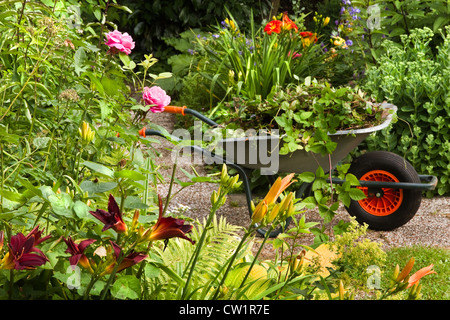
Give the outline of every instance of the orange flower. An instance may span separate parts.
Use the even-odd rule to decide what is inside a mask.
[[[278,20],[272,20],[265,26],[264,31],[265,32],[269,35],[271,35],[273,31],[274,32],[278,34],[280,33],[281,29],[282,22]]]
[[[287,13],[283,13],[282,21],[281,26],[282,29],[285,30],[289,30],[293,29],[298,30],[298,28],[294,22],[288,17]]]
[[[412,269],[414,265],[415,261],[414,257],[412,257],[405,266],[397,277],[395,281],[397,282],[401,282],[402,281],[408,276]]]
[[[423,277],[430,274],[436,273],[433,269],[432,271],[433,265],[432,263],[431,265],[430,265],[419,270],[415,273],[409,277],[408,284],[407,288],[408,288],[418,283],[422,277]]]
[[[252,217],[252,224],[259,223],[263,220],[268,211],[268,206],[265,200],[263,200],[257,205],[253,212]]]
[[[274,183],[264,199],[267,203],[269,205],[275,203],[276,200],[287,187],[292,184],[295,180],[291,181],[295,173],[291,173],[282,179],[279,176],[277,179]]]
[[[257,205],[252,215],[252,224],[261,222],[264,217],[268,211],[268,207],[275,202],[284,190],[295,181],[291,181],[295,173],[291,173],[282,179],[278,177],[263,200]]]
[[[317,35],[318,34],[307,31],[303,32],[300,32],[300,34],[302,38],[303,47],[307,47],[311,45],[312,43],[316,43],[318,40]]]

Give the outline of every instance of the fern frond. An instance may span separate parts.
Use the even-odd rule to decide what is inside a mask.
[[[218,218],[215,216],[208,227],[206,239],[200,253],[193,275],[193,277],[188,289],[190,293],[190,299],[197,299],[208,296],[209,288],[213,285],[212,281],[221,272],[223,267],[233,254],[240,240],[238,233],[240,227],[228,223],[225,217]],[[157,284],[162,285],[158,294],[158,298],[171,299],[176,299],[180,297],[183,286],[179,285],[179,277],[185,280],[189,270],[188,264],[197,247],[184,239],[175,238],[170,240],[166,248],[162,244],[154,247],[154,252],[162,262],[160,263],[178,275],[170,277],[170,272],[161,272],[158,278],[150,280],[155,283],[151,287],[156,288]],[[201,222],[197,221],[196,225],[191,232],[190,237],[197,242],[205,228],[206,221]]]

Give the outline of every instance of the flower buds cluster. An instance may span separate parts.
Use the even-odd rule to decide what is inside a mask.
[[[300,275],[302,271],[304,263],[304,257],[306,252],[307,251],[303,250],[302,251],[298,256],[294,258],[289,261],[289,267],[292,274],[296,275]]]
[[[87,145],[88,144],[92,141],[95,135],[95,132],[90,128],[89,124],[84,121],[83,121],[82,125],[79,129],[79,132],[82,142]]]
[[[282,221],[289,217],[295,212],[294,205],[294,194],[291,192],[282,199],[281,202],[276,203],[276,201],[281,194],[289,185],[293,183],[292,179],[295,174],[290,174],[282,179],[279,177],[272,186],[266,196],[257,206],[253,208],[252,220],[252,224],[260,224],[266,225],[271,223],[278,219]]]
[[[291,192],[283,198],[281,202],[274,204],[272,208],[268,208],[268,212],[265,216],[263,222],[264,226],[265,225],[269,224],[275,221],[275,219],[282,221],[286,220],[289,217],[295,212],[294,207],[294,194],[295,193]]]
[[[231,176],[228,175],[227,166],[224,164],[221,171],[220,180],[220,185],[217,191],[213,191],[211,195],[211,205],[218,204],[216,205],[221,206],[225,203],[226,199],[223,195],[236,188],[240,187],[242,183],[239,179],[239,175]],[[220,201],[220,203],[216,202]]]
[[[243,183],[238,181],[239,179],[239,175],[235,175],[234,177],[229,176],[227,170],[227,166],[225,165],[223,165],[221,174],[220,183],[223,186],[229,190],[234,189],[232,188],[237,188]]]
[[[322,27],[325,27],[330,21],[330,17],[325,17],[325,18],[320,14],[316,14],[313,18],[314,22],[319,23],[323,24],[322,25]]]
[[[417,299],[419,298],[422,285],[419,282],[421,278],[427,275],[431,274],[436,273],[433,269],[433,264],[430,265],[419,270],[415,273],[410,276],[410,273],[414,265],[415,259],[411,258],[401,272],[398,264],[391,279],[391,285],[389,289],[389,294],[394,294],[401,291],[411,288],[408,295],[408,299]]]

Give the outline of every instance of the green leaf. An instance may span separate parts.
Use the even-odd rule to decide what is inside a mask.
[[[338,195],[339,200],[343,202],[342,203],[347,207],[350,206],[351,200],[351,199],[348,192],[343,192]]]
[[[19,179],[20,184],[30,191],[33,195],[37,196],[45,200],[47,200],[42,197],[42,191],[35,187],[29,182],[25,180],[19,178],[18,181]]]
[[[135,68],[136,66],[136,64],[130,59],[128,55],[122,52],[120,52],[119,55],[120,60],[122,61],[126,69],[130,69],[131,70]]]
[[[352,174],[348,173],[347,175],[346,173],[345,180],[347,181],[351,184],[349,185],[355,186],[359,186],[360,184],[360,183],[356,176]]]
[[[48,196],[48,200],[50,201],[53,212],[58,215],[66,217],[71,218],[73,217],[73,213],[72,209],[74,204],[70,195],[65,193],[60,193],[62,194],[56,194]]]
[[[304,276],[300,276],[292,280],[279,283],[276,285],[272,286],[266,290],[253,297],[254,300],[258,300],[262,299],[272,293],[281,288],[285,287],[288,283],[291,285],[299,281],[301,281],[309,278],[313,276],[311,275],[306,275]]]
[[[277,122],[280,127],[286,127],[287,125],[287,119],[283,117],[279,116],[277,116],[276,118],[275,116],[275,121]]]
[[[112,182],[96,183],[92,181],[84,181],[80,184],[80,188],[84,191],[90,193],[88,194],[102,193],[113,189],[119,185],[115,182]]]
[[[148,278],[155,278],[159,277],[160,273],[160,269],[154,265],[150,263],[148,264],[146,264],[144,269],[145,275]]]
[[[85,63],[87,59],[86,53],[83,47],[79,47],[75,53],[74,56],[74,65],[75,71],[78,76],[83,72],[87,70],[87,66]]]
[[[299,179],[303,181],[308,183],[313,182],[315,178],[315,174],[311,172],[304,172],[298,175]]]
[[[135,276],[131,275],[122,276],[116,280],[111,288],[111,293],[115,298],[124,300],[125,299],[139,299],[141,295],[140,288],[140,281]]]
[[[114,176],[114,171],[110,169],[103,165],[89,161],[85,161],[81,164],[100,174],[108,177],[113,178]]]
[[[88,216],[89,211],[89,207],[83,202],[78,200],[74,203],[73,209],[75,213],[78,218],[82,219]]]
[[[177,282],[180,287],[184,287],[185,285],[185,281],[174,271],[168,267],[162,264],[159,264],[158,262],[158,267],[162,270],[172,279]]]
[[[362,190],[358,188],[351,188],[349,191],[349,196],[350,196],[352,200],[358,201],[366,198],[366,196]]]
[[[130,209],[146,209],[150,207],[143,202],[141,200],[139,197],[132,196],[128,196],[125,200],[124,207]]]
[[[90,78],[91,82],[91,86],[98,91],[99,94],[102,95],[104,94],[104,89],[102,84],[97,76],[93,73],[89,71],[87,71],[83,73],[83,75],[87,75]]]
[[[2,189],[0,189],[0,195],[4,198],[1,200],[7,199],[14,202],[21,202],[26,200],[26,196],[25,198],[24,195],[20,193],[6,190]]]
[[[52,139],[49,137],[38,137],[34,139],[33,140],[33,145],[38,149],[45,148],[48,144],[48,142]]]
[[[135,181],[142,181],[146,179],[145,175],[136,171],[130,170],[123,170],[115,172],[114,171],[114,176],[117,178],[124,178],[129,179]]]

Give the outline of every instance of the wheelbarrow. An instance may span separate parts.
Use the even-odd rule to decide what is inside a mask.
[[[361,224],[366,223],[372,230],[392,230],[405,224],[413,218],[419,208],[424,190],[433,190],[437,184],[437,177],[430,175],[419,175],[409,162],[399,155],[386,151],[375,151],[366,153],[353,160],[348,171],[356,176],[366,197],[360,201],[353,200],[345,210]],[[220,143],[226,153],[222,154],[210,150],[197,145],[184,146],[201,155],[206,163],[225,164],[238,172],[242,181],[249,213],[252,217],[252,194],[249,180],[249,176],[253,170],[259,170],[266,175],[273,182],[277,173],[290,173],[315,172],[319,166],[323,168],[325,172],[330,172],[369,135],[386,127],[391,123],[394,114],[397,110],[396,106],[385,103],[380,106],[385,109],[383,123],[373,127],[353,130],[342,130],[328,136],[337,143],[337,147],[330,157],[299,150],[287,155],[280,155],[275,152],[280,147],[281,137],[277,135],[247,135],[243,137],[223,139]],[[194,116],[212,128],[220,127],[217,123],[200,113],[186,107],[166,106],[164,112],[168,113]],[[174,141],[183,140],[175,136],[168,136],[160,131],[143,128],[139,133],[142,137],[151,136],[159,136]],[[303,183],[296,194],[297,198],[304,198],[310,190],[312,183]],[[283,227],[279,227],[271,232],[270,237],[275,237],[283,231]],[[329,181],[335,184],[343,184],[345,180],[332,177]],[[267,232],[263,227],[257,230],[262,236]],[[284,225],[284,229],[289,224],[289,220]]]

